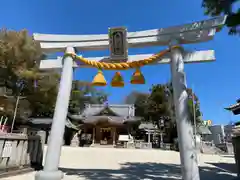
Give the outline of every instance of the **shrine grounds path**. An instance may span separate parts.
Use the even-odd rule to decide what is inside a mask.
[[[125,149],[99,148],[93,148],[63,147],[62,152],[60,165],[60,169],[65,173],[64,180],[157,180],[172,180],[181,179],[181,170],[179,152],[156,150]],[[235,170],[234,160],[233,156],[215,155],[207,155],[199,154],[198,159],[200,168],[201,180],[230,180],[235,179],[236,175]],[[34,180],[35,171],[30,173],[12,177],[2,178],[2,180]]]

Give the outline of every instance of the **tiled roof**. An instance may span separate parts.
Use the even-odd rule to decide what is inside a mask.
[[[29,123],[36,125],[41,125],[39,124],[43,125],[43,124],[47,125],[51,125],[52,121],[52,119],[50,118],[33,118],[29,120]],[[68,119],[67,118],[65,125],[67,126],[65,127],[71,128],[77,130],[79,130],[79,127],[75,125]]]
[[[108,108],[114,113],[119,116],[125,117],[130,116],[135,116],[135,112],[134,105],[130,104],[106,104],[108,105],[102,104],[88,104],[85,109],[81,115],[86,116],[92,116],[96,115],[105,109]]]
[[[69,113],[68,118],[73,120],[78,121],[81,123],[92,124],[96,124],[98,123],[107,121],[107,122],[115,124],[124,124],[124,123],[140,121],[141,118],[137,117],[127,117],[111,116],[87,116],[85,117],[81,115],[70,115]]]
[[[211,135],[212,134],[208,127],[203,125],[201,125],[197,127],[197,132],[202,135]]]
[[[103,119],[107,120],[110,123],[124,124],[123,123],[139,121],[140,119],[139,117],[135,117],[135,110],[134,105],[130,104],[106,104],[108,105],[102,104],[88,104],[90,105],[86,105],[86,107],[83,113],[76,115],[78,114],[68,114],[68,118],[73,120],[75,121],[79,121],[80,125],[82,123],[97,123]],[[50,118],[31,118],[28,122],[36,125],[39,124],[45,124],[47,125],[52,123],[52,119]],[[102,115],[98,114],[100,113],[105,110],[107,111],[111,111],[110,113],[114,114],[112,115]]]
[[[224,109],[229,110],[231,111],[234,110],[238,108],[240,108],[240,103],[235,103],[237,104],[234,104]]]

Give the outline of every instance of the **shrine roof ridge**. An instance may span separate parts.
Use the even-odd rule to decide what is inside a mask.
[[[134,104],[86,104],[84,110],[79,117],[80,119],[80,116],[84,118],[88,117],[89,116],[95,116],[99,115],[102,111],[107,110],[111,112],[110,114],[114,114],[115,116],[126,117],[131,117],[135,116],[135,108]],[[108,116],[107,114],[106,117]]]
[[[227,110],[234,111],[236,109],[240,109],[240,103],[238,101],[236,104],[230,105],[229,107],[223,108]]]

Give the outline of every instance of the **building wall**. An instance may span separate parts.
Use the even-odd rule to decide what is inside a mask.
[[[234,126],[235,125],[226,125],[225,127],[224,125],[225,138],[227,142],[232,142],[232,130]]]
[[[83,129],[81,137],[85,137],[86,134],[91,136],[91,142],[89,143],[99,144],[101,144],[104,143],[100,141],[104,141],[104,131],[108,131],[109,135],[107,139],[107,144],[112,145],[112,144],[116,144],[118,140],[119,135],[124,133],[127,134],[127,126],[116,126],[111,125],[107,126],[87,126],[83,127]],[[80,138],[80,142],[81,140],[86,138]],[[92,141],[93,139],[94,137],[94,141]]]
[[[205,135],[204,138],[205,141],[213,141],[214,144],[221,144],[227,142],[231,142],[232,132],[232,130],[233,126],[231,125],[225,125],[227,126],[221,125],[212,125],[214,126],[209,126],[209,130],[210,130],[212,134],[210,135]]]

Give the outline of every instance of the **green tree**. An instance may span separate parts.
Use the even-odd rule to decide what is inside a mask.
[[[39,71],[39,65],[41,60],[45,58],[45,55],[43,54],[39,43],[34,41],[33,37],[28,34],[27,30],[17,31],[10,31],[3,28],[0,32],[0,88],[2,93],[0,95],[0,102],[1,106],[4,106],[4,110],[0,111],[1,115],[8,116],[11,121],[14,111],[17,97],[20,95],[25,99],[20,100],[17,113],[17,120],[22,118],[26,119],[30,116],[37,117],[52,117],[54,112],[60,77],[60,75],[55,73],[44,73]],[[72,108],[77,101],[77,107],[83,108],[84,103],[102,103],[106,101],[107,97],[105,93],[98,91],[93,87],[78,81],[73,82],[73,87],[77,84],[78,90],[77,96],[73,88],[70,104]],[[6,93],[5,89],[9,90]],[[85,96],[89,94],[92,96]],[[19,84],[23,84],[20,87]]]
[[[28,100],[31,105],[31,109],[32,113],[31,116],[36,117],[51,117],[53,116],[58,90],[60,76],[57,74],[52,73],[46,74],[46,73],[41,76],[39,76],[37,81],[35,85],[30,85],[25,92],[27,100]]]
[[[132,92],[127,98],[129,102],[130,99],[132,104],[134,102],[131,100],[134,100],[136,116],[138,116],[142,117],[142,120],[145,121],[150,122],[156,125],[160,128],[161,122],[163,119],[164,124],[168,124],[169,131],[170,135],[173,130],[173,134],[176,134],[176,128],[175,109],[173,101],[173,89],[171,83],[166,83],[168,84],[161,84],[153,85],[151,89],[149,94],[147,94],[136,92]],[[202,114],[200,110],[200,105],[199,100],[196,94],[192,93],[192,90],[188,88],[187,90],[188,96],[188,107],[190,120],[193,125],[194,123],[194,111],[193,104],[194,102],[195,110],[196,124],[201,124],[202,122]]]
[[[18,31],[10,31],[6,29],[2,29],[0,32],[0,72],[1,70],[0,77],[0,84],[2,92],[1,95],[2,105],[5,109],[1,113],[6,116],[13,116],[13,110],[15,107],[16,98],[19,94],[25,96],[28,91],[28,88],[34,84],[36,74],[40,60],[45,57],[41,51],[39,43],[35,42],[32,37],[28,33],[26,30]],[[20,107],[19,105],[18,115],[23,118],[22,113],[25,114],[26,110],[25,108],[29,107],[30,109],[31,105],[27,106],[27,100],[20,100]],[[24,88],[19,88],[18,83],[19,81],[24,82]],[[3,97],[7,92],[7,97],[3,98]],[[8,92],[4,91],[4,89],[8,89]]]
[[[158,85],[153,85],[151,89],[150,90],[150,96],[148,97],[147,106],[147,113],[149,121],[150,121],[156,125],[160,128],[160,121],[162,120],[166,121],[170,120],[171,116],[170,100],[166,93],[166,88],[167,88],[165,84],[164,85],[160,84],[156,84]]]
[[[195,114],[196,125],[198,125],[202,124],[202,113],[200,109],[200,102],[198,98],[195,93],[193,93],[192,89],[188,88],[187,90],[188,96],[188,102],[189,116],[193,125],[194,121],[194,112]]]
[[[148,93],[145,93],[134,91],[130,93],[127,97],[125,101],[126,104],[134,104],[135,108],[135,116],[142,117],[142,121],[147,121],[148,117],[147,110],[148,106],[146,105],[148,105],[148,101],[149,95]]]
[[[201,124],[202,122],[202,113],[200,109],[200,102],[198,98],[191,88],[187,88],[188,100],[188,109],[190,121],[194,124],[194,113],[195,115],[195,119],[197,124]],[[172,83],[167,83],[166,86],[167,91],[165,92],[169,92],[167,94],[168,98],[169,96],[168,101],[170,104],[169,103],[169,107],[171,110],[171,114],[174,118],[175,114],[175,110],[173,98],[173,88],[171,84]]]
[[[205,14],[207,15],[214,16],[224,15],[228,15],[227,19],[226,20],[226,25],[229,29],[229,33],[231,34],[235,34],[240,33],[240,15],[239,0],[203,0],[203,1],[202,5],[205,10]]]
[[[55,74],[51,74],[53,75],[46,76],[46,75],[42,77],[42,78],[38,80],[38,86],[33,93],[28,96],[28,98],[30,102],[33,107],[33,111],[32,116],[37,117],[35,116],[42,117],[53,117],[57,94],[58,93],[59,75]],[[79,81],[73,81],[71,95],[69,105],[69,112],[72,113],[77,113],[84,109],[84,107],[86,103],[95,104],[100,104],[104,103],[107,99],[107,95],[104,92],[96,90],[95,88],[91,86],[87,83]]]
[[[17,31],[9,31],[5,29],[1,29],[3,30],[0,30],[0,64],[1,68],[5,69],[5,76],[1,78],[5,78],[4,79],[11,84],[13,89],[16,82],[22,75],[28,71],[28,72],[32,72],[37,70],[40,63],[40,61],[44,56],[41,50],[39,43],[35,42],[32,37],[28,34],[27,30]]]
[[[102,91],[97,90],[94,86],[92,86],[88,83],[80,81],[73,81],[72,89],[69,107],[69,112],[72,113],[77,113],[81,112],[84,108],[85,104],[102,104],[107,101],[107,97],[108,95]]]
[[[128,95],[126,97],[124,103],[127,104],[134,104],[135,103],[137,98],[139,98],[139,96],[149,96],[149,93],[145,93],[137,91],[133,91]]]
[[[135,106],[135,115],[141,117],[142,117],[142,121],[151,122],[157,125],[159,125],[159,120],[163,118],[168,118],[170,114],[170,112],[168,98],[166,95],[165,90],[166,89],[165,85],[157,84],[158,85],[153,85],[149,93],[144,93],[136,91],[131,92],[126,98],[125,103],[130,104],[134,104]]]

